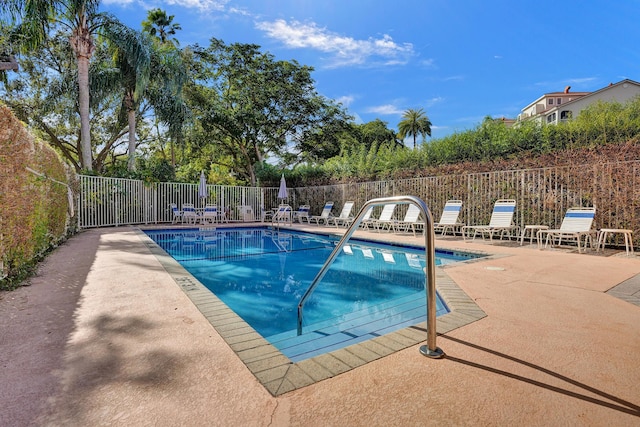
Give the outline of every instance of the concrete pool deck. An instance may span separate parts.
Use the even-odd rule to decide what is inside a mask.
[[[420,355],[417,344],[316,383],[275,397],[261,384],[193,303],[132,227],[87,230],[69,240],[47,258],[26,288],[1,293],[0,378],[0,426],[44,425],[263,426],[395,425],[640,425],[640,305],[640,258],[619,256],[618,251],[579,254],[564,250],[538,250],[533,246],[519,246],[514,242],[466,243],[460,238],[436,238],[436,247],[502,255],[489,260],[447,267],[446,272],[487,316],[437,337],[446,357],[436,361]],[[420,245],[424,238],[386,233],[369,235]]]

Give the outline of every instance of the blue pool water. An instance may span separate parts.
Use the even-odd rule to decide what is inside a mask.
[[[261,227],[208,230],[181,230],[145,231],[153,240],[259,333],[294,361],[370,338],[424,321],[426,317],[425,276],[424,272],[425,262],[424,250],[373,243],[351,239],[337,258],[304,306],[303,336],[297,336],[297,305],[338,241],[336,237],[293,231],[277,231]],[[436,265],[470,259],[473,255],[436,251]],[[437,304],[437,315],[447,313],[448,309],[438,295]]]

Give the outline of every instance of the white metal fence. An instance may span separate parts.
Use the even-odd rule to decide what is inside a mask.
[[[516,199],[516,225],[541,224],[558,227],[567,209],[576,206],[596,206],[597,212],[594,224],[595,228],[625,228],[635,230],[634,240],[640,238],[640,160],[616,163],[477,173],[387,181],[295,188],[289,189],[289,198],[285,201],[295,208],[301,204],[311,204],[311,215],[319,214],[326,201],[334,201],[336,215],[346,200],[353,200],[357,210],[369,199],[388,196],[409,195],[420,197],[426,202],[437,221],[446,201],[450,199],[459,199],[464,202],[460,220],[468,225],[488,223],[494,201],[503,198]],[[170,222],[172,217],[168,204],[194,203],[198,207],[205,201],[198,200],[198,184],[166,183],[147,184],[134,180],[80,176],[81,188],[79,199],[79,223],[81,228],[133,224],[144,224]],[[259,221],[262,207],[269,209],[278,205],[278,188],[237,187],[208,185],[209,197],[206,202],[230,209],[231,219],[240,220],[237,209],[238,205],[251,205]],[[398,210],[397,217],[402,218],[405,212]]]
[[[240,213],[237,208],[242,205],[250,205],[259,221],[262,207],[270,208],[278,205],[277,194],[278,188],[266,188],[208,185],[208,196],[205,200],[198,197],[198,184],[172,183],[148,183],[138,180],[89,176],[80,175],[80,190],[78,201],[79,227],[84,228],[140,224],[151,224],[171,222],[173,216],[169,204],[174,203],[179,207],[186,203],[192,203],[198,207],[203,207],[205,203],[218,205],[218,209],[226,209],[230,220],[241,220]]]

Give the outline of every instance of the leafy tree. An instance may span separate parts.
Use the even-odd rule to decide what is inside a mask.
[[[177,30],[182,30],[181,26],[177,23],[173,23],[174,15],[167,15],[165,11],[158,8],[148,10],[147,19],[142,22],[142,28],[144,32],[148,33],[152,36],[158,38],[163,45],[168,42],[173,43],[177,46],[179,43],[176,38],[169,40],[168,37],[176,34]]]
[[[134,54],[125,50],[121,45],[111,45],[116,68],[112,68],[107,71],[112,77],[111,84],[116,86],[122,93],[122,111],[126,114],[128,126],[128,171],[135,171],[136,167],[135,157],[136,145],[136,115],[141,101],[146,94],[147,86],[149,82],[151,67],[151,58],[152,46],[150,41],[141,34],[132,32],[130,39],[134,39],[138,48]]]
[[[311,75],[312,67],[300,66],[297,62],[276,61],[271,54],[260,52],[259,46],[251,44],[238,44],[226,45],[220,40],[212,39],[209,48],[194,47],[194,69],[197,73],[195,82],[189,86],[189,100],[201,134],[201,140],[207,143],[215,143],[220,151],[232,159],[236,173],[254,186],[257,181],[255,166],[271,156],[284,157],[288,151],[301,152],[301,145],[306,137],[325,124],[330,123],[345,115],[339,107],[317,94]]]
[[[82,170],[81,157],[81,142],[78,130],[80,126],[79,121],[77,94],[77,73],[68,71],[74,69],[75,57],[64,35],[60,33],[49,38],[36,50],[21,60],[21,72],[3,87],[0,96],[20,119],[31,126],[41,138],[58,150],[77,171]],[[112,93],[104,91],[105,85],[97,78],[93,77],[92,82],[95,86],[90,89],[98,96],[92,97],[91,107],[91,126],[94,139],[101,142],[95,146],[94,170],[99,171],[103,169],[104,164],[114,158],[122,142],[122,138],[126,133],[126,123],[118,120],[118,110],[121,100]],[[111,57],[102,44],[98,45],[92,63],[92,75],[100,76],[99,68],[111,68]]]
[[[89,74],[90,62],[96,48],[95,41],[99,34],[131,52],[137,48],[133,40],[129,38],[130,30],[111,15],[98,11],[100,0],[6,0],[2,2],[0,11],[11,19],[12,23],[18,23],[14,36],[24,52],[28,52],[42,45],[51,36],[52,31],[59,30],[64,32],[75,56],[76,61],[78,92],[78,108],[80,119],[81,151],[81,165],[88,170],[93,170],[93,162],[90,126],[90,89]]]
[[[400,146],[405,147],[398,139],[395,132],[387,127],[387,123],[379,119],[372,120],[374,121],[355,126],[358,131],[358,138],[361,144],[364,144],[367,148],[371,148],[375,144],[379,146]]]
[[[178,43],[177,39],[168,40],[166,35],[175,35],[177,31],[181,29],[180,25],[172,22],[174,15],[167,16],[165,11],[158,9],[153,9],[148,12],[147,19],[142,24],[143,32],[148,33],[155,41],[153,50],[155,54],[151,56],[152,79],[150,83],[148,96],[156,114],[156,119],[161,121],[168,126],[168,133],[170,141],[170,152],[172,168],[176,168],[175,158],[174,141],[178,141],[180,145],[183,140],[183,127],[189,116],[189,112],[182,89],[188,79],[190,51],[180,52],[177,48]]]
[[[404,112],[402,118],[404,119],[398,124],[399,132],[398,136],[402,141],[408,136],[413,136],[413,148],[416,149],[416,139],[418,135],[422,135],[424,139],[427,136],[431,136],[431,128],[432,124],[423,109],[413,110],[415,109],[409,109]]]

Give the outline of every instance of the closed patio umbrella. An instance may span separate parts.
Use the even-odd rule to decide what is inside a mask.
[[[204,205],[204,201],[208,196],[207,181],[203,171],[201,171],[200,180],[198,190],[198,196],[201,200],[202,205]]]
[[[278,194],[278,198],[281,199],[287,199],[288,197],[288,192],[284,175],[283,173],[280,181],[280,185]]]

